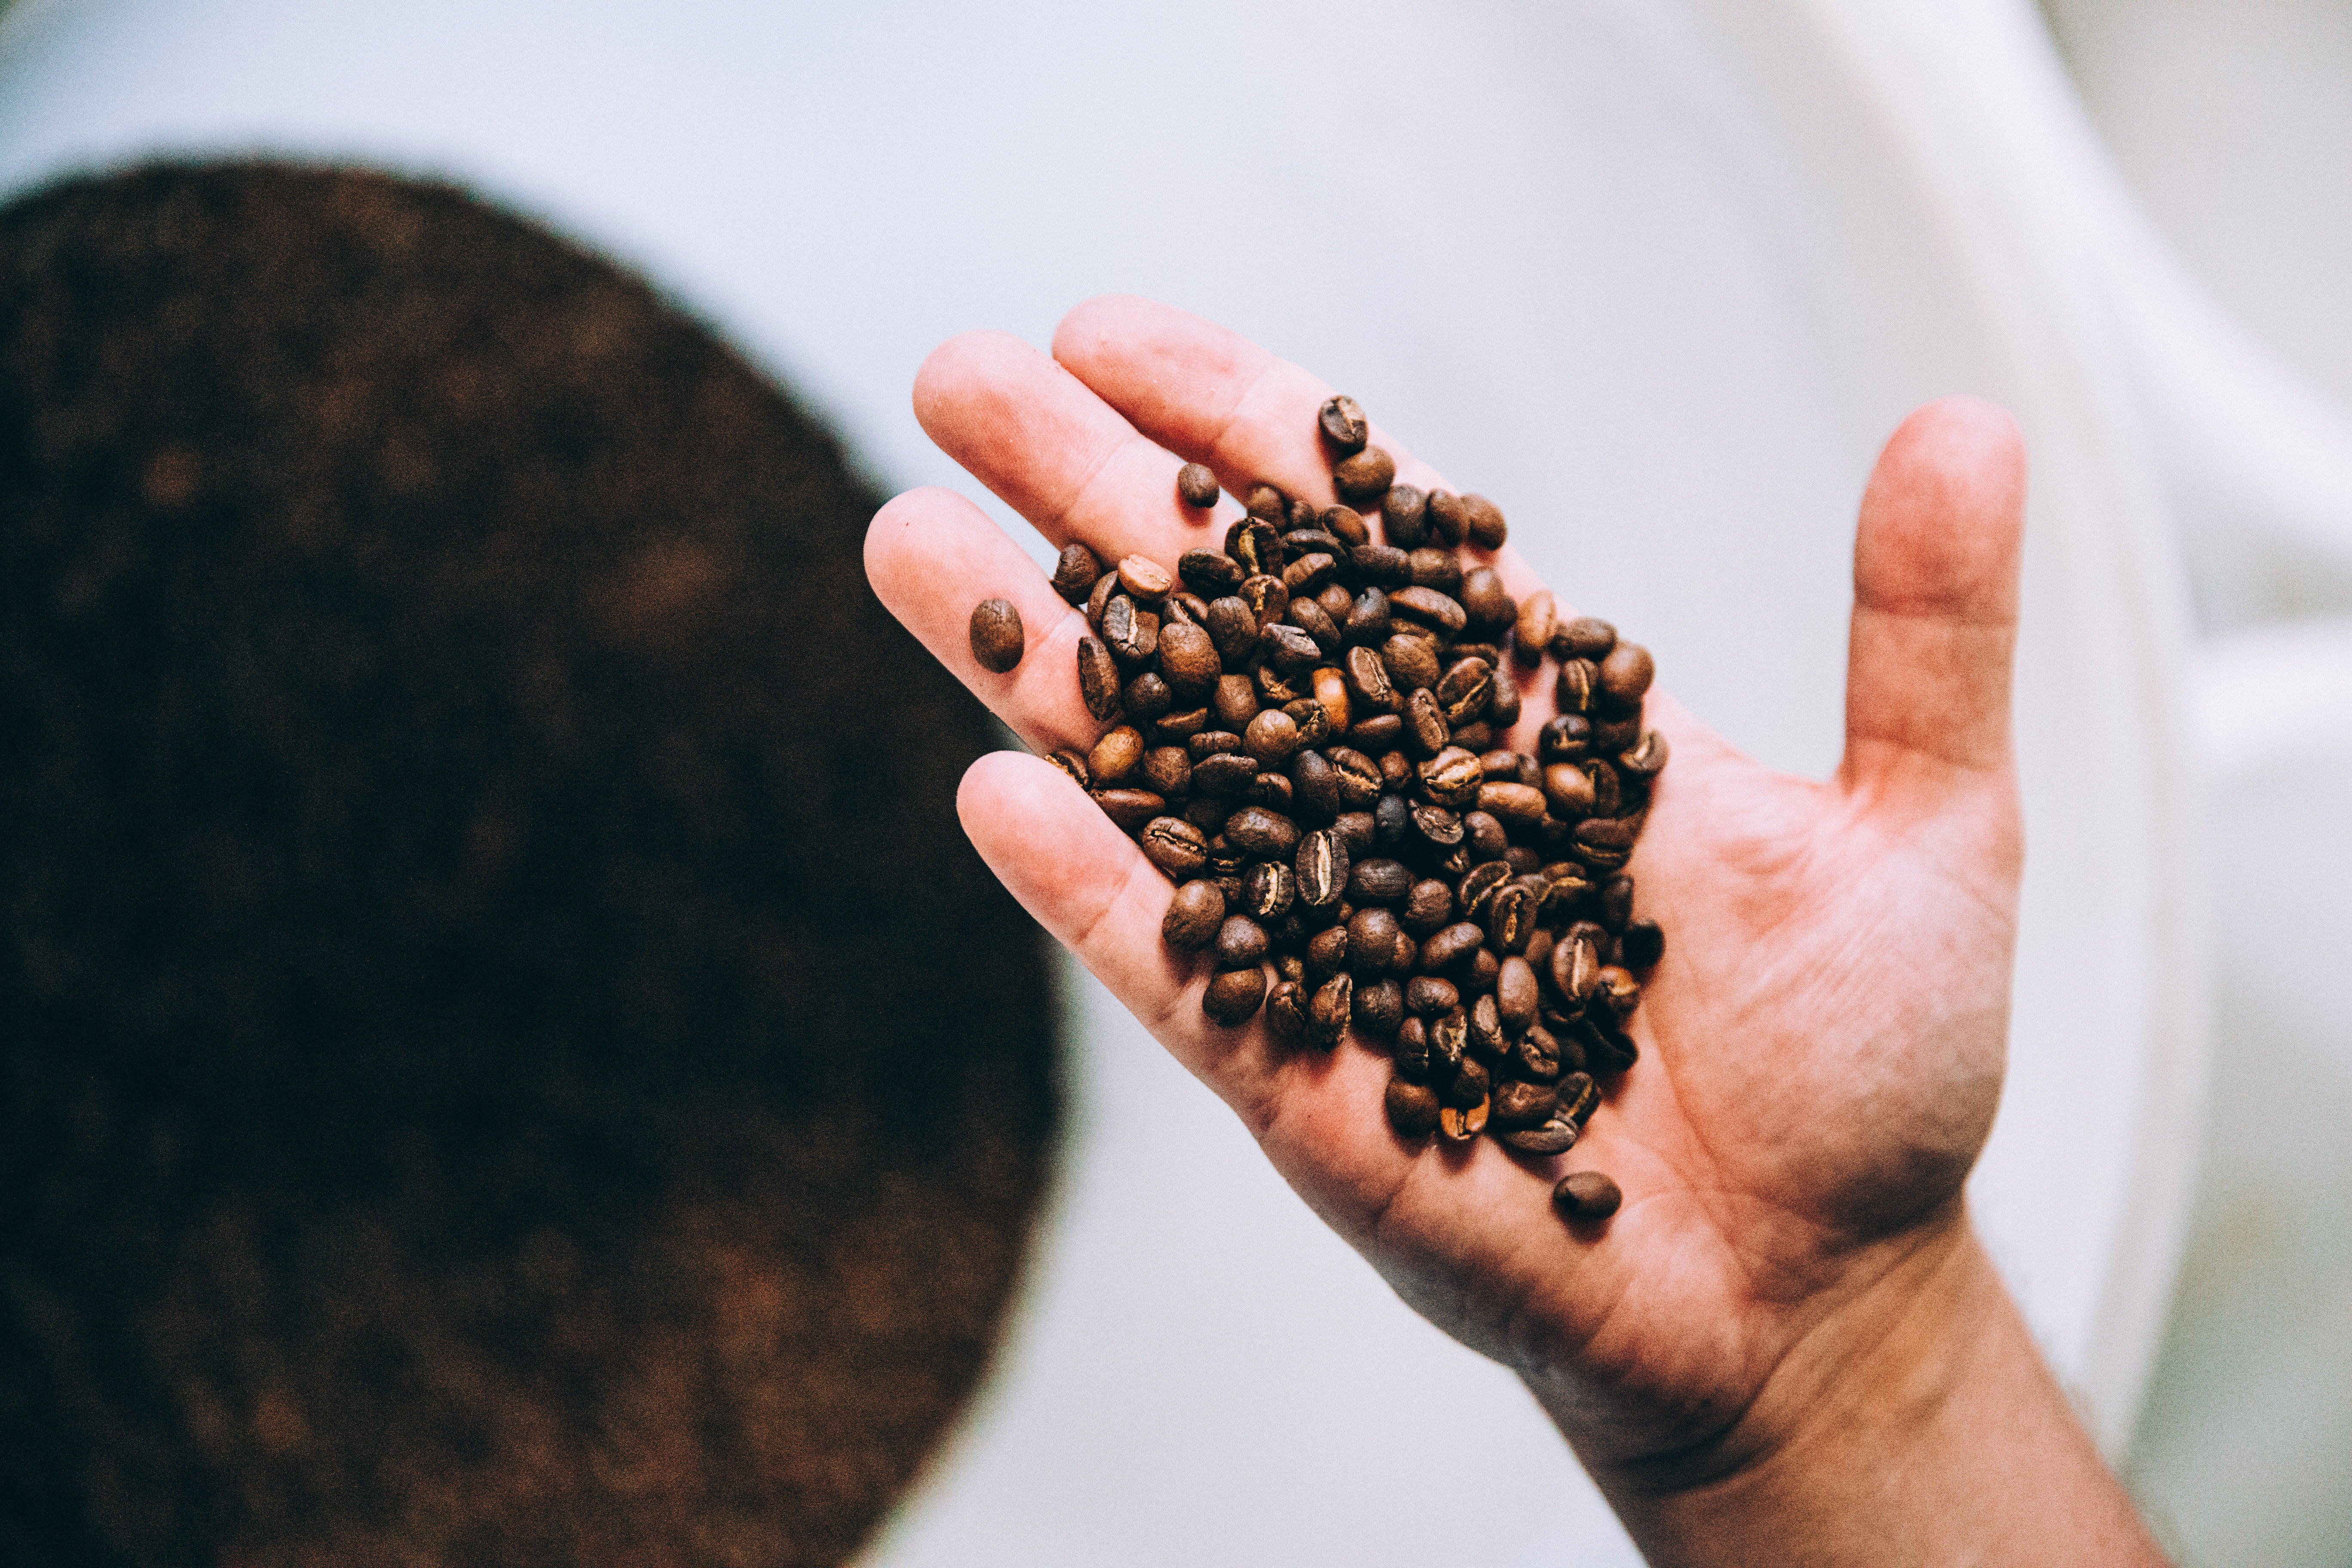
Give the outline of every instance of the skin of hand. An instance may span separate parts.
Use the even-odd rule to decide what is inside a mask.
[[[980,852],[1026,908],[1241,1117],[1290,1184],[1430,1321],[1521,1376],[1654,1557],[1703,1560],[1718,1505],[1747,1518],[1806,1517],[1832,1561],[1843,1463],[1856,1443],[1950,1442],[1955,1410],[1993,1375],[2043,1442],[2105,1480],[1971,1231],[1961,1186],[1990,1129],[2004,1068],[2022,841],[2009,720],[2025,466],[2015,425],[1992,405],[1954,397],[1916,411],[1891,438],[1865,490],[1856,545],[1843,760],[1827,783],[1779,774],[1739,754],[1657,688],[1646,713],[1672,750],[1630,872],[1668,942],[1629,1027],[1643,1050],[1567,1156],[1531,1160],[1480,1139],[1465,1151],[1399,1140],[1382,1115],[1385,1054],[1351,1041],[1328,1056],[1275,1047],[1259,1021],[1225,1030],[1201,1013],[1210,961],[1166,948],[1159,929],[1173,889],[1063,773],[1035,756],[992,754],[966,774],[959,809]],[[1148,300],[1107,297],[1072,311],[1045,356],[1003,334],[968,333],[936,350],[918,376],[915,410],[932,439],[1057,545],[1082,541],[1107,563],[1221,544],[1231,507],[1208,522],[1175,499],[1178,466],[1203,460],[1232,496],[1263,480],[1323,505],[1335,500],[1315,414],[1332,389],[1227,331]],[[1035,752],[1094,741],[1074,673],[1084,618],[980,510],[950,491],[914,490],[890,502],[868,533],[867,571],[880,598]],[[982,670],[967,646],[970,608],[989,595],[1012,599],[1029,630],[1027,656],[1007,675]],[[1561,1173],[1591,1167],[1614,1177],[1625,1202],[1608,1222],[1563,1224],[1549,1198]],[[1530,676],[1512,745],[1527,752],[1550,710],[1550,664]],[[1485,559],[1520,599],[1540,585],[1508,546]],[[1404,483],[1445,488],[1376,425]]]

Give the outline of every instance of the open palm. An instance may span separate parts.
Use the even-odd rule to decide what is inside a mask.
[[[1843,765],[1828,784],[1771,773],[1726,745],[1660,690],[1648,709],[1673,750],[1631,871],[1669,943],[1630,1026],[1643,1051],[1567,1157],[1525,1159],[1485,1139],[1461,1149],[1400,1141],[1381,1110],[1389,1066],[1377,1047],[1292,1053],[1257,1023],[1219,1029],[1200,1010],[1210,963],[1169,950],[1159,932],[1172,888],[1056,768],[1014,752],[983,758],[966,777],[959,806],[975,846],[1019,900],[1244,1121],[1290,1184],[1433,1322],[1518,1372],[1595,1468],[1731,1470],[1796,1419],[1865,1305],[1917,1287],[1964,1228],[1959,1187],[1990,1126],[2003,1068],[2020,842],[2007,715],[2023,473],[2015,431],[1998,409],[1954,399],[1915,414],[1882,458],[1862,510]],[[934,440],[1054,541],[1171,564],[1182,551],[1219,541],[1175,500],[1177,467],[1203,460],[1230,492],[1264,481],[1327,505],[1333,497],[1314,414],[1332,389],[1220,328],[1145,300],[1102,299],[1063,321],[1050,359],[995,333],[960,337],[935,353],[919,378],[916,408]],[[947,490],[916,490],[889,503],[868,535],[867,569],[882,600],[1037,752],[1095,739],[1074,675],[1084,618],[975,506]],[[1009,675],[982,669],[965,638],[973,603],[1009,597],[1028,626],[1028,654]],[[1549,1200],[1561,1170],[1591,1167],[1615,1177],[1626,1204],[1606,1225],[1562,1225]],[[1549,679],[1534,678],[1511,744],[1527,752],[1549,710]],[[1442,481],[1377,428],[1404,482],[1437,489]],[[1507,547],[1492,559],[1516,597],[1539,586]]]

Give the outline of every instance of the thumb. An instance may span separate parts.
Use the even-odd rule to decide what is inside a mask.
[[[1938,795],[1991,773],[2006,783],[2011,763],[2011,699],[2025,482],[2023,442],[2007,412],[1978,398],[1955,395],[1913,412],[1889,440],[1865,489],[1856,541],[1846,705],[1846,747],[1839,779],[1847,790],[1891,793],[1923,786]]]

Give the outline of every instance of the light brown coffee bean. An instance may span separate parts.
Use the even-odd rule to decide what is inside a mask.
[[[1543,589],[1532,594],[1521,604],[1514,629],[1513,643],[1515,653],[1524,664],[1538,664],[1548,650],[1558,623],[1556,601],[1550,590]]]
[[[1444,637],[1459,637],[1467,624],[1467,613],[1458,599],[1433,587],[1412,586],[1399,589],[1388,595],[1391,615],[1402,616]]]
[[[1475,1105],[1463,1108],[1442,1104],[1439,1114],[1439,1131],[1449,1142],[1462,1143],[1474,1140],[1486,1128],[1489,1108],[1484,1100]]]
[[[1617,640],[1617,632],[1612,624],[1595,617],[1582,616],[1563,622],[1556,628],[1552,651],[1559,659],[1580,658],[1597,662],[1610,654]]]
[[[970,617],[969,638],[973,658],[987,670],[1000,674],[1010,672],[1018,663],[1024,650],[1024,633],[1019,612],[1011,601],[1000,597],[984,600],[974,605]]]
[[[1369,446],[1341,459],[1332,469],[1333,486],[1340,501],[1352,507],[1366,509],[1379,507],[1395,480],[1395,464],[1390,454],[1382,448]]]
[[[1158,637],[1159,669],[1174,693],[1198,700],[1214,689],[1223,673],[1222,663],[1212,635],[1204,626],[1187,623],[1163,625]]]
[[[1244,731],[1244,749],[1264,769],[1281,766],[1298,747],[1300,739],[1297,725],[1286,712],[1278,710],[1262,710],[1251,718]]]
[[[1427,518],[1430,532],[1433,540],[1450,549],[1460,546],[1467,536],[1467,518],[1463,497],[1452,492],[1440,490],[1430,493],[1427,505]]]
[[[1165,798],[1151,791],[1121,787],[1106,788],[1097,788],[1093,796],[1099,806],[1123,832],[1132,834],[1143,827],[1152,818],[1166,813]]]
[[[1207,866],[1209,856],[1207,838],[1197,827],[1180,818],[1161,816],[1148,822],[1138,840],[1147,858],[1170,879],[1179,880],[1200,874]]]
[[[1310,1007],[1309,1042],[1319,1048],[1328,1049],[1336,1047],[1344,1037],[1350,1022],[1354,994],[1354,983],[1349,974],[1341,972],[1325,982],[1315,993]]]
[[[1475,805],[1484,776],[1476,755],[1459,746],[1447,746],[1434,756],[1418,765],[1416,771],[1422,786],[1431,800],[1444,806],[1458,810]]]
[[[1140,731],[1133,724],[1122,724],[1108,731],[1098,739],[1089,753],[1088,768],[1097,788],[1124,783],[1141,763],[1145,748]]]
[[[1548,804],[1545,791],[1513,782],[1480,784],[1475,796],[1477,807],[1509,826],[1523,828],[1531,827],[1543,817]]]
[[[1539,998],[1539,986],[1536,973],[1528,958],[1514,955],[1503,958],[1498,972],[1496,997],[1498,1013],[1507,1030],[1521,1031],[1535,1019]]]

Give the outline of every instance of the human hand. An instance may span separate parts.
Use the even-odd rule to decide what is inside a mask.
[[[1981,1270],[1959,1190],[1990,1126],[2003,1068],[2021,844],[2008,717],[2023,463],[2014,426],[1996,408],[1956,399],[1915,414],[1887,447],[1862,508],[1844,763],[1827,784],[1779,775],[1738,754],[1658,689],[1647,711],[1673,749],[1631,870],[1668,944],[1630,1026],[1643,1050],[1565,1158],[1524,1160],[1483,1139],[1465,1152],[1401,1142],[1382,1116],[1383,1054],[1350,1045],[1328,1056],[1278,1047],[1259,1021],[1224,1030],[1200,1011],[1210,964],[1161,943],[1170,885],[1060,772],[1036,758],[1002,752],[974,764],[959,799],[966,831],[1013,894],[1242,1118],[1289,1183],[1433,1323],[1519,1373],[1613,1495],[1709,1484],[1768,1462],[1798,1439],[1826,1391],[1870,1365],[1891,1332]],[[1223,331],[1163,307],[1113,298],[1080,306],[1057,331],[1052,360],[993,333],[959,337],[930,356],[915,403],[931,437],[1059,545],[1079,539],[1108,561],[1138,551],[1161,563],[1220,539],[1178,506],[1173,477],[1185,459],[1207,461],[1231,493],[1262,480],[1325,504],[1333,498],[1314,416],[1330,388]],[[889,503],[868,534],[867,569],[880,598],[1034,750],[1088,745],[1099,730],[1078,699],[1074,651],[1085,620],[980,510],[950,491],[916,490]],[[981,669],[965,638],[973,603],[1009,597],[1028,626],[1027,657],[1004,676]],[[1559,1173],[1591,1166],[1614,1176],[1626,1203],[1604,1226],[1562,1225],[1549,1203]],[[1550,713],[1549,673],[1526,679],[1519,750]],[[1404,482],[1441,489],[1440,479],[1377,428]],[[1517,597],[1538,586],[1508,547],[1491,560]]]

